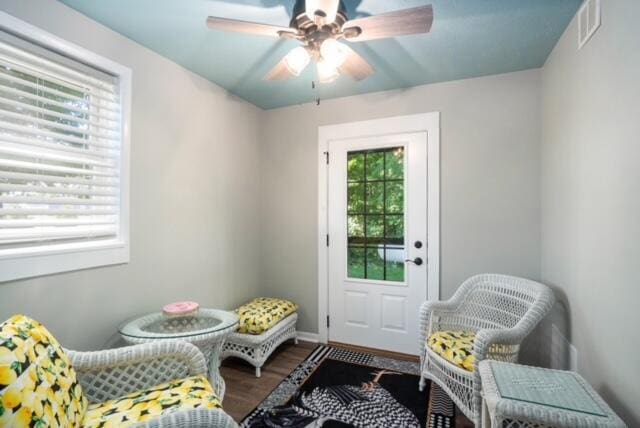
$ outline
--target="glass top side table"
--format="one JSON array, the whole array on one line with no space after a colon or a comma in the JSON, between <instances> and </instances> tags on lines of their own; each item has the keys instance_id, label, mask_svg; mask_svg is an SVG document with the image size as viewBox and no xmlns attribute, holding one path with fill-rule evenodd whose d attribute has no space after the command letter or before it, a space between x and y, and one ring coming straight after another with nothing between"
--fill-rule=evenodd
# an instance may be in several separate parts
<instances>
[{"instance_id":1,"label":"glass top side table","mask_svg":"<svg viewBox=\"0 0 640 428\"><path fill-rule=\"evenodd\" d=\"M236 330L238 325L238 318L235 313L222 310L200 308L196 314L181 316L168 316L160 312L156 312L131 319L120 326L119 331L122 338L129 344L140 344L158 340L181 340L189 342L197 346L203 353L207 361L209 369L209 379L221 399L224 397L225 383L219 371L219 358L224 342L228 335Z\"/></svg>"},{"instance_id":2,"label":"glass top side table","mask_svg":"<svg viewBox=\"0 0 640 428\"><path fill-rule=\"evenodd\" d=\"M627 427L624 423L581 376L573 372L540 368L488 360L480 363L479 371L482 381L483 408L482 427L528 427L541 426L574 428L585 427Z\"/></svg>"}]
</instances>

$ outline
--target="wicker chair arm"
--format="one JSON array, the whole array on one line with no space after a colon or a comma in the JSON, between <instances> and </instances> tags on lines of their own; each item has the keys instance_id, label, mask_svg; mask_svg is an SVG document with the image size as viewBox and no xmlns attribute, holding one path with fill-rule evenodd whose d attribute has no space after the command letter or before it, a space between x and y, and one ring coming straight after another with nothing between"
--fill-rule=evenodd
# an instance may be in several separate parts
<instances>
[{"instance_id":1,"label":"wicker chair arm","mask_svg":"<svg viewBox=\"0 0 640 428\"><path fill-rule=\"evenodd\" d=\"M423 355L427 338L431 333L431 320L433 315L439 315L445 313L454 313L464 300L462 298L456 299L455 297L447 301L425 301L421 306L419 310L420 320L419 341L418 345L419 355Z\"/></svg>"},{"instance_id":2,"label":"wicker chair arm","mask_svg":"<svg viewBox=\"0 0 640 428\"><path fill-rule=\"evenodd\" d=\"M540 298L537 301L518 322L513 328L489 329L483 329L476 332L474 344L474 352L476 359L476 364L485 359L492 345L520 345L523 340L529 335L554 305L555 301L555 297L552 291L546 287L541 286Z\"/></svg>"},{"instance_id":3,"label":"wicker chair arm","mask_svg":"<svg viewBox=\"0 0 640 428\"><path fill-rule=\"evenodd\" d=\"M72 364L78 375L79 381L90 402L101 402L157 385L169 381L195 375L206 375L207 369L205 357L195 345L181 341L159 341L150 343L100 351L90 352L80 352L67 350Z\"/></svg>"},{"instance_id":4,"label":"wicker chair arm","mask_svg":"<svg viewBox=\"0 0 640 428\"><path fill-rule=\"evenodd\" d=\"M487 356L492 345L498 344L503 345L519 345L526 336L528 332L524 332L516 327L512 328L498 329L483 329L478 331L475 336L474 343L474 349L473 351L477 362L484 360Z\"/></svg>"}]
</instances>

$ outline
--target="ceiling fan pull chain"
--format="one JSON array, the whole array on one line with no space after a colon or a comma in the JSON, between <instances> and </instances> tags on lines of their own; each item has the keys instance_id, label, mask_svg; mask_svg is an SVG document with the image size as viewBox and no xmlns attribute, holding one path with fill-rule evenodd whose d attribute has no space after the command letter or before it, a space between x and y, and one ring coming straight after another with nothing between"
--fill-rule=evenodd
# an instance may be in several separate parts
<instances>
[{"instance_id":1,"label":"ceiling fan pull chain","mask_svg":"<svg viewBox=\"0 0 640 428\"><path fill-rule=\"evenodd\" d=\"M318 94L318 95L316 98L316 105L318 106L321 104L321 100L319 92L319 89L314 81L311 82L312 90L317 90Z\"/></svg>"}]
</instances>

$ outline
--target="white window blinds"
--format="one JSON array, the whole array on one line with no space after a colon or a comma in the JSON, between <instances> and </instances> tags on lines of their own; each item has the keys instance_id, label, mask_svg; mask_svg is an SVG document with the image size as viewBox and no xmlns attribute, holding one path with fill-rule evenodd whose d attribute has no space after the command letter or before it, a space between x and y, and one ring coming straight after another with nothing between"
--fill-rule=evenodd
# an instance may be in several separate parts
<instances>
[{"instance_id":1,"label":"white window blinds","mask_svg":"<svg viewBox=\"0 0 640 428\"><path fill-rule=\"evenodd\" d=\"M71 244L116 239L119 234L119 229L122 132L118 78L0 31L0 256Z\"/></svg>"}]
</instances>

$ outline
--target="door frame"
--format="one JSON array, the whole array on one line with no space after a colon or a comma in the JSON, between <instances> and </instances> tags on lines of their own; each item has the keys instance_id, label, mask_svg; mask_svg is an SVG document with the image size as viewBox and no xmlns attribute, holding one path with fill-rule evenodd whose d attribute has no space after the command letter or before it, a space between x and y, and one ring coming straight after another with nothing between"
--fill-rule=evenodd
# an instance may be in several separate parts
<instances>
[{"instance_id":1,"label":"door frame","mask_svg":"<svg viewBox=\"0 0 640 428\"><path fill-rule=\"evenodd\" d=\"M431 301L440 300L440 112L427 113L323 126L318 128L318 297L318 317L319 339L321 343L328 343L328 334L327 317L329 312L328 303L329 294L328 255L329 248L327 244L328 224L328 168L330 143L335 140L353 139L398 134L421 132L427 132L427 193L427 243L427 298Z\"/></svg>"}]
</instances>

